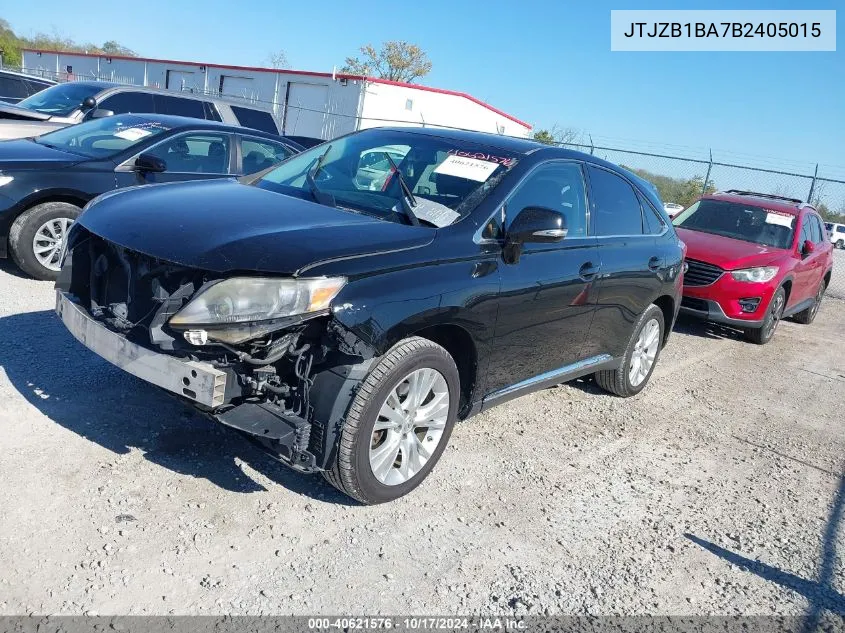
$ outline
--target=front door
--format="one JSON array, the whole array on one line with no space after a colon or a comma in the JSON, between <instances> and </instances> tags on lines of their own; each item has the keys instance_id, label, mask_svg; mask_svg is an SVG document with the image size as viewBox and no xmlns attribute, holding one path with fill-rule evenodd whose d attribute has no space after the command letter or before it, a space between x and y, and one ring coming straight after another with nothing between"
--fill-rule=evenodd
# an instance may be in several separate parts
<instances>
[{"instance_id":1,"label":"front door","mask_svg":"<svg viewBox=\"0 0 845 633\"><path fill-rule=\"evenodd\" d=\"M142 173L135 171L126 170L125 166L134 162L136 156L124 163L116 172L117 183L118 187L146 184L227 177L234 173L232 169L232 136L228 134L198 131L179 135L165 140L142 152L157 157L166 163L166 171L159 173Z\"/></svg>"},{"instance_id":2,"label":"front door","mask_svg":"<svg viewBox=\"0 0 845 633\"><path fill-rule=\"evenodd\" d=\"M800 231L795 256L800 260L795 264L793 283L787 305L789 307L815 296L824 273L823 266L826 260L826 253L825 234L819 220L810 213L805 213L802 218ZM812 252L804 252L804 242L810 242L814 245Z\"/></svg>"},{"instance_id":3,"label":"front door","mask_svg":"<svg viewBox=\"0 0 845 633\"><path fill-rule=\"evenodd\" d=\"M497 321L485 391L489 397L497 397L496 393L523 382L541 378L544 373L557 371L584 358L584 343L594 311L595 298L592 288L597 272L597 257L595 239L588 235L587 212L584 180L581 163L561 160L543 163L532 171L505 202L506 223L511 222L521 210L527 207L545 207L562 213L566 220L567 236L559 243L524 244L518 263L501 263L501 291Z\"/></svg>"}]
</instances>

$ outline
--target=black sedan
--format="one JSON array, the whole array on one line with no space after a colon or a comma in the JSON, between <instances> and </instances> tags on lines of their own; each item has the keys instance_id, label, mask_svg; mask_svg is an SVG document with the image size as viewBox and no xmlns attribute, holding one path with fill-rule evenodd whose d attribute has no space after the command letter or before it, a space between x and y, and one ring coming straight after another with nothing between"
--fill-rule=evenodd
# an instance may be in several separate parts
<instances>
[{"instance_id":1,"label":"black sedan","mask_svg":"<svg viewBox=\"0 0 845 633\"><path fill-rule=\"evenodd\" d=\"M231 177L259 172L302 150L300 145L285 138L250 129L176 116L128 114L89 121L34 138L0 142L0 257L11 256L22 270L38 279L55 279L60 269L61 252L67 230L87 202L103 193L125 187L166 182Z\"/></svg>"}]
</instances>

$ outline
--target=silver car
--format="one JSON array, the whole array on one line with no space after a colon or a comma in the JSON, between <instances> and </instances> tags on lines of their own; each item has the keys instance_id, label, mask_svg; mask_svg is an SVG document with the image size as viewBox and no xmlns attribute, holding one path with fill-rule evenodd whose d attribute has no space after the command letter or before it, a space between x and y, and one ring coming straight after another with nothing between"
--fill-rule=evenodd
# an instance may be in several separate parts
<instances>
[{"instance_id":1,"label":"silver car","mask_svg":"<svg viewBox=\"0 0 845 633\"><path fill-rule=\"evenodd\" d=\"M74 81L49 87L15 104L0 103L0 140L33 137L64 127L88 120L124 113L151 113L175 115L211 120L247 127L279 135L279 130L271 110L254 104L227 101L213 97L138 86L131 86L99 81Z\"/></svg>"}]
</instances>

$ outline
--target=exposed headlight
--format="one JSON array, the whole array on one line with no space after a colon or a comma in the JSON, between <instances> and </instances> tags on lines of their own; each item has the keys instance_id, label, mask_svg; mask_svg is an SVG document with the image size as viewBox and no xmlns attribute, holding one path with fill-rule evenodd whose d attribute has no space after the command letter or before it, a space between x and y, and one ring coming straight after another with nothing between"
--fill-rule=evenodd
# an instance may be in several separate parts
<instances>
[{"instance_id":1,"label":"exposed headlight","mask_svg":"<svg viewBox=\"0 0 845 633\"><path fill-rule=\"evenodd\" d=\"M776 266L767 266L736 270L730 273L734 280L745 282L767 282L774 278L780 269Z\"/></svg>"},{"instance_id":2,"label":"exposed headlight","mask_svg":"<svg viewBox=\"0 0 845 633\"><path fill-rule=\"evenodd\" d=\"M14 180L13 176L4 175L0 172L0 187L4 186L8 184Z\"/></svg>"},{"instance_id":3,"label":"exposed headlight","mask_svg":"<svg viewBox=\"0 0 845 633\"><path fill-rule=\"evenodd\" d=\"M231 343L242 342L273 331L279 328L278 321L289 317L304 316L328 309L331 302L347 281L343 277L330 278L293 279L239 277L227 279L208 287L192 300L169 320L169 325L181 328L186 327L208 329L208 339Z\"/></svg>"}]
</instances>

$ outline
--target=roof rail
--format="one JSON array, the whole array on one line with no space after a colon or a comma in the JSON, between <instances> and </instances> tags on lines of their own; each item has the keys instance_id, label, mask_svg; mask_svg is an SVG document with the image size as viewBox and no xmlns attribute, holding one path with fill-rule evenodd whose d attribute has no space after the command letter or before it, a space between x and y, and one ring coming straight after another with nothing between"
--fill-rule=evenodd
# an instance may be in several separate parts
<instances>
[{"instance_id":1,"label":"roof rail","mask_svg":"<svg viewBox=\"0 0 845 633\"><path fill-rule=\"evenodd\" d=\"M812 204L806 202L802 202L802 203L798 205L798 209L801 209L808 208L813 210L816 211L816 207Z\"/></svg>"},{"instance_id":2,"label":"roof rail","mask_svg":"<svg viewBox=\"0 0 845 633\"><path fill-rule=\"evenodd\" d=\"M738 195L744 195L776 200L781 200L798 204L807 204L800 199L793 198L771 194L742 190L729 189L729 190L717 192L720 193Z\"/></svg>"}]
</instances>

